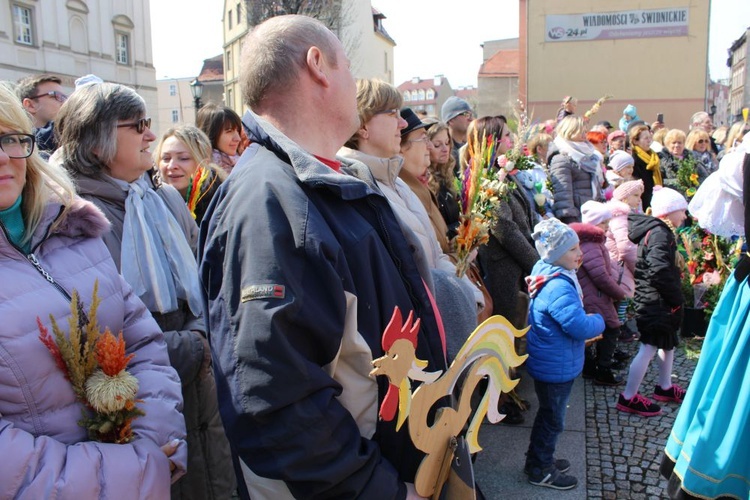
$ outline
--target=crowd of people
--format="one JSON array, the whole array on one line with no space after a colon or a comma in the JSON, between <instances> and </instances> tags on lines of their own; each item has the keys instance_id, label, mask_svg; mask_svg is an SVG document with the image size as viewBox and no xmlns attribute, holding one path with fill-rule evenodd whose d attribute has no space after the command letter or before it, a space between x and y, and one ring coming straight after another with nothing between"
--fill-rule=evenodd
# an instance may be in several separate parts
<instances>
[{"instance_id":1,"label":"crowd of people","mask_svg":"<svg viewBox=\"0 0 750 500\"><path fill-rule=\"evenodd\" d=\"M506 116L476 116L468 101L450 96L434 118L404 107L400 91L376 79L353 80L342 43L318 21L302 16L279 16L257 26L245 39L240 73L246 115L210 103L199 111L195 125L175 126L156 138L143 99L132 89L87 75L66 95L57 76L37 75L0 88L0 307L7 324L0 331L0 450L16 457L0 470L0 496L15 498L329 498L422 498L413 485L422 456L405 430L377 415L389 391L387 379L371 377L372 360L383 355L382 337L395 307L420 319L414 347L426 373L444 371L472 331L490 315L502 315L518 329L531 328L516 349L529 355L524 376L532 377L538 401L524 469L531 484L562 490L578 486L567 459L554 457L573 383L582 374L596 384L623 387L613 403L620 411L647 417L661 414L659 403L683 404L661 465L674 499L748 496L747 377L748 260L743 257L715 312L695 379L688 390L672 383L671 371L683 313L682 265L675 232L689 215L710 230L729 237L744 234L750 124L743 122L715 130L707 112L695 112L685 130L641 121L633 104L624 109L617 128L578 113L576 98L565 96L556 117L517 136ZM134 441L116 444L91 441L78 421L85 407L39 337L39 328L68 323L73 292L90 306L97 288L103 304L98 326L122 333L143 415L133 421ZM486 136L496 142L498 180L508 188L495 204L487 243L476 252L465 276L456 272L455 241L462 219L460 187ZM526 404L516 395L501 402L505 425L523 422ZM641 383L655 355L659 370L658 384L646 393ZM617 344L637 340L641 343L633 361ZM506 162L512 151L524 151L524 162Z\"/></svg>"}]
</instances>

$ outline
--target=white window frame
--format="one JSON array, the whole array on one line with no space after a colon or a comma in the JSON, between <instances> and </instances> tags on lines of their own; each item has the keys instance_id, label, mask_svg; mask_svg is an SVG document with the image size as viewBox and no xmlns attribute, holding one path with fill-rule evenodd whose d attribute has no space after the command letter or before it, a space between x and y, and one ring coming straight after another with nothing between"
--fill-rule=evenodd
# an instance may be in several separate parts
<instances>
[{"instance_id":1,"label":"white window frame","mask_svg":"<svg viewBox=\"0 0 750 500\"><path fill-rule=\"evenodd\" d=\"M169 95L172 96L176 96L177 94L177 88L175 84L170 84L169 87Z\"/></svg>"},{"instance_id":2,"label":"white window frame","mask_svg":"<svg viewBox=\"0 0 750 500\"><path fill-rule=\"evenodd\" d=\"M179 110L175 109L171 110L171 117L172 123L178 123L179 121Z\"/></svg>"},{"instance_id":3,"label":"white window frame","mask_svg":"<svg viewBox=\"0 0 750 500\"><path fill-rule=\"evenodd\" d=\"M24 45L33 46L34 44L34 13L32 7L21 4L14 3L11 5L12 9L14 31L14 39L16 43Z\"/></svg>"},{"instance_id":4,"label":"white window frame","mask_svg":"<svg viewBox=\"0 0 750 500\"><path fill-rule=\"evenodd\" d=\"M120 32L115 32L115 59L117 64L124 65L130 65L130 36L128 33ZM125 42L123 47L123 41Z\"/></svg>"}]
</instances>

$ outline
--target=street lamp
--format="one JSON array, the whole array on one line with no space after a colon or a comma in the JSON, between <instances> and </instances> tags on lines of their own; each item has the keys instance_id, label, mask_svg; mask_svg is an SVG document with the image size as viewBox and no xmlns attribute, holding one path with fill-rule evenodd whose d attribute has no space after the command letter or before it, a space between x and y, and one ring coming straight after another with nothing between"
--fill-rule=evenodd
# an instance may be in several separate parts
<instances>
[{"instance_id":1,"label":"street lamp","mask_svg":"<svg viewBox=\"0 0 750 500\"><path fill-rule=\"evenodd\" d=\"M201 103L201 99L203 92L203 85L197 78L189 84L190 86L191 93L194 99L194 101L196 112L200 109L202 105Z\"/></svg>"}]
</instances>

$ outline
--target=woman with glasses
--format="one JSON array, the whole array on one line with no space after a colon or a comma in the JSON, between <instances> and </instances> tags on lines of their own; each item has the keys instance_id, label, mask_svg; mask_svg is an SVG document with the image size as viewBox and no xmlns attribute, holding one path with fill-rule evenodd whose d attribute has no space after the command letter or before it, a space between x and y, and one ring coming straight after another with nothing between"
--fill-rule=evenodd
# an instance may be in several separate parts
<instances>
[{"instance_id":1,"label":"woman with glasses","mask_svg":"<svg viewBox=\"0 0 750 500\"><path fill-rule=\"evenodd\" d=\"M0 85L0 284L0 452L4 458L0 471L0 498L169 498L171 472L174 481L184 473L187 455L179 378L170 364L163 336L148 311L120 275L101 236L109 230L109 222L92 203L78 198L65 171L48 166L36 152L31 122L16 96ZM126 444L105 444L90 440L86 429L78 423L86 409L77 399L70 381L42 342L37 322L52 332L50 315L67 332L72 296L76 291L86 311L90 308L95 285L101 302L97 316L99 327L123 334L127 354L135 355L127 370L138 380L137 404L146 414L132 421L134 440Z\"/></svg>"},{"instance_id":2,"label":"woman with glasses","mask_svg":"<svg viewBox=\"0 0 750 500\"><path fill-rule=\"evenodd\" d=\"M701 163L708 174L712 173L718 168L718 163L711 147L710 137L708 133L702 129L695 128L688 133L685 144L686 148L691 151L696 160Z\"/></svg>"},{"instance_id":3,"label":"woman with glasses","mask_svg":"<svg viewBox=\"0 0 750 500\"><path fill-rule=\"evenodd\" d=\"M103 83L86 85L76 90L62 108L57 119L62 165L72 176L80 195L100 208L112 224L111 231L104 236L104 240L120 272L152 314L163 331L172 365L177 371L182 382L185 421L188 435L188 474L172 486L172 498L228 498L236 487L229 449L219 415L209 347L202 318L201 292L194 252L197 240L197 227L180 194L171 186L161 184L154 168L150 145L156 138L150 128L150 119L145 117L145 102L135 91L122 85Z\"/></svg>"},{"instance_id":4,"label":"woman with glasses","mask_svg":"<svg viewBox=\"0 0 750 500\"><path fill-rule=\"evenodd\" d=\"M339 156L364 163L370 170L401 224L405 237L416 247L415 257L422 272L422 276L435 298L444 323L450 349L451 341L455 341L456 351L475 327L477 311L484 306L482 292L465 276L460 279L455 277L455 267L448 255L444 253L440 246L428 214L418 197L399 176L405 161L401 155L402 131L407 130L406 136L415 132L412 146L415 159L422 155L422 161L426 162L427 145L425 141L424 126L414 114L411 127L401 115L399 109L403 102L401 93L390 84L375 79L357 81L357 100L361 126L339 152ZM422 173L425 167L423 163L421 169Z\"/></svg>"},{"instance_id":5,"label":"woman with glasses","mask_svg":"<svg viewBox=\"0 0 750 500\"><path fill-rule=\"evenodd\" d=\"M205 212L213 196L222 182L227 176L226 172L212 162L211 145L207 136L197 127L190 125L184 125L169 130L163 135L155 151L154 158L163 180L176 189L183 196L190 212L200 227Z\"/></svg>"},{"instance_id":6,"label":"woman with glasses","mask_svg":"<svg viewBox=\"0 0 750 500\"><path fill-rule=\"evenodd\" d=\"M662 151L658 153L662 172L664 185L684 194L684 189L678 181L677 177L680 166L687 163L691 163L695 172L698 176L699 183L706 179L708 173L702 164L694 160L693 155L690 150L685 147L686 135L684 131L677 129L670 129L664 137L664 147Z\"/></svg>"},{"instance_id":7,"label":"woman with glasses","mask_svg":"<svg viewBox=\"0 0 750 500\"><path fill-rule=\"evenodd\" d=\"M401 116L407 123L407 127L401 130L401 144L400 153L403 159L403 166L398 175L417 196L426 210L443 253L450 253L450 244L447 236L448 230L438 207L436 197L429 189L429 168L432 145L426 131L427 124L421 121L419 117L409 108L405 108L400 111Z\"/></svg>"}]
</instances>

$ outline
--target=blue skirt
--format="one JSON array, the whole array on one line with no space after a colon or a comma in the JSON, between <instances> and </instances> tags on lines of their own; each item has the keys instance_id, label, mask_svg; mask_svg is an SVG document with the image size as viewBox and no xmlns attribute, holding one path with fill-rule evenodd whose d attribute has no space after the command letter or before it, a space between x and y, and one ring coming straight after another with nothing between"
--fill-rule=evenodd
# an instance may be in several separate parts
<instances>
[{"instance_id":1,"label":"blue skirt","mask_svg":"<svg viewBox=\"0 0 750 500\"><path fill-rule=\"evenodd\" d=\"M666 446L666 457L673 467L670 485L678 483L684 497L711 498L724 497L746 499L750 497L750 323L747 316L750 311L750 288L746 278L739 284L732 275L728 280L710 322L697 366Z\"/></svg>"}]
</instances>

